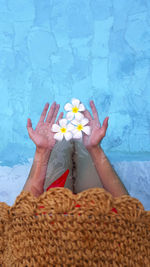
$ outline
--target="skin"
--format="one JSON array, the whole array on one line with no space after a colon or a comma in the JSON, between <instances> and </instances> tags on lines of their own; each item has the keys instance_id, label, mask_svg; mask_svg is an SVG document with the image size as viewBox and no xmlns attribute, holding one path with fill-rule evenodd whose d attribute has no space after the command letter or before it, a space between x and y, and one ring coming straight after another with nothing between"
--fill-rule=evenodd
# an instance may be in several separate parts
<instances>
[{"instance_id":1,"label":"skin","mask_svg":"<svg viewBox=\"0 0 150 267\"><path fill-rule=\"evenodd\" d=\"M108 127L108 123L109 117L106 117L104 121L102 127L99 121L99 119L97 111L95 106L94 101L90 101L90 105L92 110L93 118L88 110L85 110L83 113L84 115L89 121L88 125L91 127L91 132L90 136L89 136L85 134L83 136L83 143L85 147L86 148L88 149L93 148L99 146L99 145L104 137L105 137L106 132Z\"/></svg>"},{"instance_id":2,"label":"skin","mask_svg":"<svg viewBox=\"0 0 150 267\"><path fill-rule=\"evenodd\" d=\"M46 103L44 108L42 112L38 123L34 131L32 125L32 123L30 117L27 121L27 128L30 139L33 141L36 146L36 149L33 163L27 180L23 188L23 191L29 192L31 193L36 197L40 196L44 191L44 184L49 158L52 150L56 143L56 139L55 141L54 136L55 133L51 131L51 127L55 122L59 109L60 105L55 103L54 101L50 108L49 112L48 113L49 103ZM61 112L56 123L57 125L59 121L63 116L63 112Z\"/></svg>"},{"instance_id":3,"label":"skin","mask_svg":"<svg viewBox=\"0 0 150 267\"><path fill-rule=\"evenodd\" d=\"M60 105L56 105L56 102L54 102L51 107L46 118L47 110L48 112L49 104L47 103L46 102L45 106L35 130L33 130L32 125L31 119L29 118L27 122L27 128L29 135L31 139L35 144L39 151L41 150L45 150L49 149L51 152L54 147L57 141L54 138L54 134L51 130L52 125L55 123L55 120L57 116ZM93 116L93 118L88 110L85 110L83 113L85 117L89 119L89 123L88 124L91 128L91 135L89 136L83 133L83 143L86 148L88 148L98 146L104 137L106 133L108 125L108 121L109 117L106 117L104 121L102 127L101 124L100 125L98 114L95 106L94 101L90 101L90 105L92 110ZM63 118L63 112L61 112L56 123L57 125L59 121L59 120Z\"/></svg>"},{"instance_id":4,"label":"skin","mask_svg":"<svg viewBox=\"0 0 150 267\"><path fill-rule=\"evenodd\" d=\"M47 167L50 155L57 141L54 138L55 133L51 131L52 126L55 122L60 107L61 106L54 101L50 108L49 113L48 111L49 107L49 103L46 103L44 108L41 114L40 119L34 131L32 127L32 123L30 117L27 121L27 128L29 136L36 146L36 150L33 164L28 178L24 186L23 190L32 193L36 197L40 196L44 191L44 184ZM98 114L95 106L93 101L90 101L90 105L93 113L93 119L88 109L83 112L84 116L88 118L89 122L88 124L91 128L91 135L89 136L83 133L83 143L85 148L89 150L98 147L100 143L105 136L108 125L108 117L106 117L103 123L102 128L99 121ZM59 120L63 118L63 112L61 112L56 123L57 125L59 122Z\"/></svg>"},{"instance_id":5,"label":"skin","mask_svg":"<svg viewBox=\"0 0 150 267\"><path fill-rule=\"evenodd\" d=\"M89 120L89 124L91 127L91 132L90 136L86 135L83 136L83 142L91 157L101 181L105 190L111 193L113 197L119 197L123 195L129 195L129 194L124 185L115 171L111 165L103 150L100 145L101 141L105 137L108 126L108 123L109 117L106 117L104 121L102 127L99 121L98 114L95 105L93 101L90 101L90 105L92 110L93 116L93 118L88 110L84 111L84 116L88 118Z\"/></svg>"},{"instance_id":6,"label":"skin","mask_svg":"<svg viewBox=\"0 0 150 267\"><path fill-rule=\"evenodd\" d=\"M42 152L43 151L47 150L52 151L52 150L56 143L56 141L54 138L55 133L51 131L51 128L52 126L55 122L58 112L60 105L55 102L53 102L48 113L48 115L47 112L49 107L49 103L46 103L42 113L39 121L34 131L32 125L32 123L30 117L27 122L27 128L29 136L31 139L35 144L37 149ZM56 123L57 125L59 121L63 116L63 112L61 112ZM47 118L46 119L46 114L47 114Z\"/></svg>"}]
</instances>

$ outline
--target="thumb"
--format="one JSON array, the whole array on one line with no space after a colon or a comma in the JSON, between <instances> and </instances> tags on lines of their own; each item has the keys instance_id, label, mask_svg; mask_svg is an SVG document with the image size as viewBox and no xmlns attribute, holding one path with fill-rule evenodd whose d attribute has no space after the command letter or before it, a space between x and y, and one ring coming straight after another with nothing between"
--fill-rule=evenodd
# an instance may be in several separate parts
<instances>
[{"instance_id":1,"label":"thumb","mask_svg":"<svg viewBox=\"0 0 150 267\"><path fill-rule=\"evenodd\" d=\"M34 135L34 131L32 127L32 123L30 118L28 118L27 123L27 127L28 133L31 139L33 139Z\"/></svg>"},{"instance_id":2,"label":"thumb","mask_svg":"<svg viewBox=\"0 0 150 267\"><path fill-rule=\"evenodd\" d=\"M109 117L106 117L103 123L103 126L102 126L105 130L106 131L108 127L108 123Z\"/></svg>"}]
</instances>

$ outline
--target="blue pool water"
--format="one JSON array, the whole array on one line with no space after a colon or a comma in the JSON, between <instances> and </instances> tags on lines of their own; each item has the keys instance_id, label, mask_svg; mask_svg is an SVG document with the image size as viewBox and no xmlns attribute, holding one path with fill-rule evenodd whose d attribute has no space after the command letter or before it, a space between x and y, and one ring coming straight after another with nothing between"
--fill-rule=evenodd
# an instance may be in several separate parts
<instances>
[{"instance_id":1,"label":"blue pool water","mask_svg":"<svg viewBox=\"0 0 150 267\"><path fill-rule=\"evenodd\" d=\"M27 118L31 118L34 129L38 121L43 108L46 102L51 103L55 101L60 104L60 112L64 110L64 105L74 97L80 99L91 113L89 101L94 100L101 123L109 115L109 125L106 136L102 143L102 147L131 195L138 198L146 209L150 209L150 129L150 71L149 67L150 59L150 2L146 0L133 0L129 1L123 0L71 0L67 1L49 0L42 1L38 0L2 0L0 11L0 120L1 124L0 137L0 179L1 183L0 200L12 204L16 196L22 190L30 169L35 150L35 146L29 138L26 127Z\"/></svg>"}]
</instances>

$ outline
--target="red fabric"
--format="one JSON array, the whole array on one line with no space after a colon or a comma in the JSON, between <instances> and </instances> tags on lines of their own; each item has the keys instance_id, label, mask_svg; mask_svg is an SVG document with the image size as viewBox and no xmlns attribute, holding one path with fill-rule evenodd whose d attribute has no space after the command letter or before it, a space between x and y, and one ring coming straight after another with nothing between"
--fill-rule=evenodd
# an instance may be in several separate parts
<instances>
[{"instance_id":1,"label":"red fabric","mask_svg":"<svg viewBox=\"0 0 150 267\"><path fill-rule=\"evenodd\" d=\"M67 169L64 174L63 174L55 181L46 189L47 192L50 188L59 187L64 187L67 177L69 173L69 169Z\"/></svg>"}]
</instances>

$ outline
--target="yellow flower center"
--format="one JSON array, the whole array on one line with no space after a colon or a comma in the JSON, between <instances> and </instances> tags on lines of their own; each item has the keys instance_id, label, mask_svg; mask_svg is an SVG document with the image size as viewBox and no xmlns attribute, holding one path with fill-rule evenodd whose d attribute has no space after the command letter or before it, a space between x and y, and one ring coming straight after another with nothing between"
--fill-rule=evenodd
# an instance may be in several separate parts
<instances>
[{"instance_id":1,"label":"yellow flower center","mask_svg":"<svg viewBox=\"0 0 150 267\"><path fill-rule=\"evenodd\" d=\"M83 127L80 123L77 127L77 130L81 131L83 128Z\"/></svg>"},{"instance_id":2,"label":"yellow flower center","mask_svg":"<svg viewBox=\"0 0 150 267\"><path fill-rule=\"evenodd\" d=\"M66 128L61 128L61 132L64 133L66 132Z\"/></svg>"},{"instance_id":3,"label":"yellow flower center","mask_svg":"<svg viewBox=\"0 0 150 267\"><path fill-rule=\"evenodd\" d=\"M75 106L75 107L72 108L73 113L77 113L79 109Z\"/></svg>"}]
</instances>

